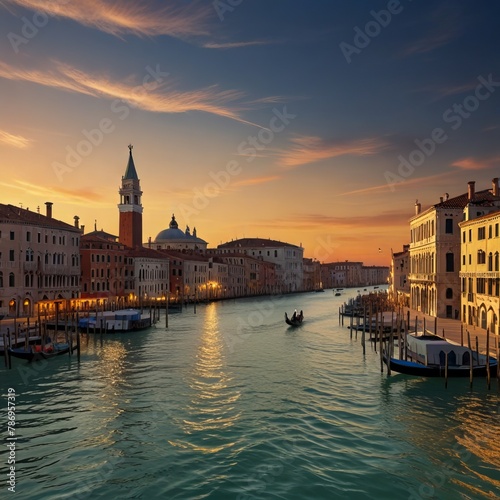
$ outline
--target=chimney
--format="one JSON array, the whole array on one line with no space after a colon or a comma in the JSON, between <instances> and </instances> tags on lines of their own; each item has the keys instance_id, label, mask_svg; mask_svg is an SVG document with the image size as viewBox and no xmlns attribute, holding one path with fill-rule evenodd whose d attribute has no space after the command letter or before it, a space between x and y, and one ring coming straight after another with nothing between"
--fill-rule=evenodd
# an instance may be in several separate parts
<instances>
[{"instance_id":1,"label":"chimney","mask_svg":"<svg viewBox=\"0 0 500 500\"><path fill-rule=\"evenodd\" d=\"M85 226L86 225L82 225L81 228L81 234L83 235L84 234Z\"/></svg>"},{"instance_id":2,"label":"chimney","mask_svg":"<svg viewBox=\"0 0 500 500\"><path fill-rule=\"evenodd\" d=\"M75 215L74 218L74 224L75 228L79 228L79 217Z\"/></svg>"},{"instance_id":3,"label":"chimney","mask_svg":"<svg viewBox=\"0 0 500 500\"><path fill-rule=\"evenodd\" d=\"M45 202L46 208L46 215L48 218L52 218L52 207L53 203L51 202Z\"/></svg>"},{"instance_id":4,"label":"chimney","mask_svg":"<svg viewBox=\"0 0 500 500\"><path fill-rule=\"evenodd\" d=\"M440 197L440 203L443 203L443 197Z\"/></svg>"},{"instance_id":5,"label":"chimney","mask_svg":"<svg viewBox=\"0 0 500 500\"><path fill-rule=\"evenodd\" d=\"M495 196L499 196L499 179L497 178L493 178L492 181L492 194Z\"/></svg>"},{"instance_id":6,"label":"chimney","mask_svg":"<svg viewBox=\"0 0 500 500\"><path fill-rule=\"evenodd\" d=\"M415 215L419 215L421 211L421 204L417 201L419 200L416 200L415 205Z\"/></svg>"},{"instance_id":7,"label":"chimney","mask_svg":"<svg viewBox=\"0 0 500 500\"><path fill-rule=\"evenodd\" d=\"M475 181L469 181L468 184L468 199L469 201L474 199L475 193Z\"/></svg>"}]
</instances>

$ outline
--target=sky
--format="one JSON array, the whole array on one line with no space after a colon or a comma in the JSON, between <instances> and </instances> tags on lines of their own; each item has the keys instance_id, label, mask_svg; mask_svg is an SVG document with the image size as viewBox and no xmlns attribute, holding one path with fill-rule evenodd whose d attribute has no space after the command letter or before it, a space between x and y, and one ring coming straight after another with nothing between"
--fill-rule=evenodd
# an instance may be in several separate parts
<instances>
[{"instance_id":1,"label":"sky","mask_svg":"<svg viewBox=\"0 0 500 500\"><path fill-rule=\"evenodd\" d=\"M447 193L452 197L467 192L467 181L476 180L476 190L490 188L493 177L500 177L500 57L499 6L497 2L438 1L236 0L194 1L0 0L0 106L1 202L44 213L46 200L53 202L53 217L71 224L76 214L87 232L95 227L118 235L118 192L132 143L135 164L143 193L143 241L167 228L173 213L181 229L188 226L212 246L243 237L269 238L304 246L304 256L324 262L362 261L367 265L390 265L391 251L400 251L409 238L409 224L417 198L424 210Z\"/></svg>"}]
</instances>

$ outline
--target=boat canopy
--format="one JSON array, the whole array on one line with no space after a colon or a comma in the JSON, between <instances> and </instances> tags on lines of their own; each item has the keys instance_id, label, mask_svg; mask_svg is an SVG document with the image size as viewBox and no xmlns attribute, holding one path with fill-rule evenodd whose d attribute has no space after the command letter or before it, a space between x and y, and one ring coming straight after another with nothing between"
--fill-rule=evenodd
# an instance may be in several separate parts
<instances>
[{"instance_id":1,"label":"boat canopy","mask_svg":"<svg viewBox=\"0 0 500 500\"><path fill-rule=\"evenodd\" d=\"M427 366L432 365L444 366L446 361L446 353L448 353L448 366L454 366L469 365L473 354L469 348L460 345L452 343L440 337L432 335L412 336L412 335L407 336L408 348L412 355L413 359Z\"/></svg>"}]
</instances>

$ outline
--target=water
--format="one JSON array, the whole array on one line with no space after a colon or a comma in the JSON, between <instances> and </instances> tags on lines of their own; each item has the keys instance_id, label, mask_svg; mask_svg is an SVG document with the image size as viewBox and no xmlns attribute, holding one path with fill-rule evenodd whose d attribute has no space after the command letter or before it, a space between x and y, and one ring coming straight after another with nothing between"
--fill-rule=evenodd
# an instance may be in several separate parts
<instances>
[{"instance_id":1,"label":"water","mask_svg":"<svg viewBox=\"0 0 500 500\"><path fill-rule=\"evenodd\" d=\"M151 330L105 337L102 346L98 336L83 339L81 363L66 357L32 365L16 359L12 371L0 370L2 407L6 409L8 387L16 390L16 498L59 499L108 498L223 499L345 499L493 498L500 497L500 399L496 380L489 391L484 380L476 380L471 392L467 380L452 379L445 390L444 381L381 375L379 357L368 344L365 357L359 339L350 339L349 329L338 326L339 303L356 294L356 289L336 298L330 292L222 302L193 308L169 317L169 329L164 329L164 318ZM294 329L284 324L284 312L292 313L295 308L304 310L304 325ZM2 475L0 498L7 498L7 454L4 447L0 457ZM6 410L1 431L7 437Z\"/></svg>"}]
</instances>

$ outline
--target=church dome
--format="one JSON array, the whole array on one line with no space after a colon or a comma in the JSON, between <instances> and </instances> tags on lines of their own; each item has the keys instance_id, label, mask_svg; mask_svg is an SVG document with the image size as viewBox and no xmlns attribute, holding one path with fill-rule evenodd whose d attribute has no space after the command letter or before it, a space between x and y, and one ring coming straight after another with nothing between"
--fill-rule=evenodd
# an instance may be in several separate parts
<instances>
[{"instance_id":1,"label":"church dome","mask_svg":"<svg viewBox=\"0 0 500 500\"><path fill-rule=\"evenodd\" d=\"M185 232L178 228L178 224L175 219L175 215L172 215L172 218L168 228L161 231L155 238L154 243L159 244L182 244L182 248L206 248L207 242L196 236L196 229L195 227L192 235L188 225Z\"/></svg>"}]
</instances>

